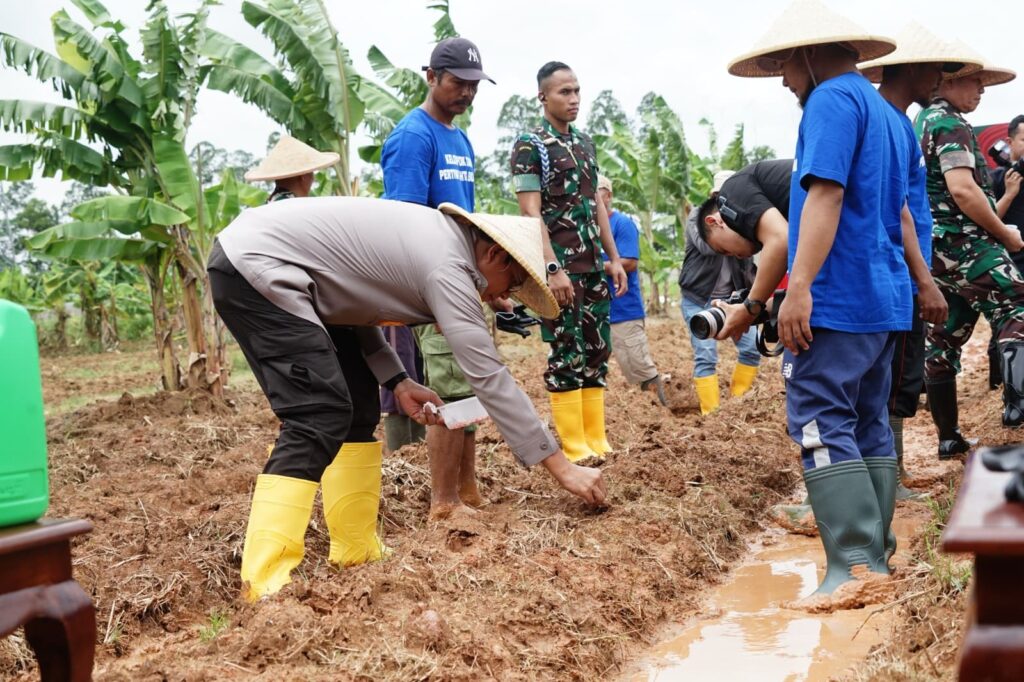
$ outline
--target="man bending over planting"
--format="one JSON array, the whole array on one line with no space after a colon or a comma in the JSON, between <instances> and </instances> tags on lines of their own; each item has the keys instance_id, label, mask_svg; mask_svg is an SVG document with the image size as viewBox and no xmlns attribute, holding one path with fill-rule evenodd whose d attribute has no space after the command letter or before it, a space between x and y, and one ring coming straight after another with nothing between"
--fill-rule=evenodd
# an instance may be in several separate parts
<instances>
[{"instance_id":1,"label":"man bending over planting","mask_svg":"<svg viewBox=\"0 0 1024 682\"><path fill-rule=\"evenodd\" d=\"M323 508L331 540L329 560L345 566L383 559L388 551L375 533L381 481L381 445L373 436L380 415L378 383L392 389L405 412L421 424L439 423L423 404L440 401L435 393L410 380L377 325L437 323L448 340L457 362L518 460L527 467L542 463L562 486L590 503L601 504L606 496L600 472L570 464L498 356L479 303L510 295L545 317L554 317L559 309L545 281L539 219L473 214L446 202L437 210L413 204L372 199L329 197L271 204L246 211L219 235L208 264L214 305L239 344L282 426L273 451L256 483L243 552L241 575L250 601L274 593L290 581L289 572L301 562L305 535L318 485L322 485Z\"/></svg>"}]
</instances>

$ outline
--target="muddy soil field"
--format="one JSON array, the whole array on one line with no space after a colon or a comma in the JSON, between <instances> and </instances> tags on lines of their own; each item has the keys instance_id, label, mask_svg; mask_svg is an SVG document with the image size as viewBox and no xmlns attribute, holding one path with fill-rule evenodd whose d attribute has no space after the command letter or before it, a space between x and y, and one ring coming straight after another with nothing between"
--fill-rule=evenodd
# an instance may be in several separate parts
<instances>
[{"instance_id":1,"label":"muddy soil field","mask_svg":"<svg viewBox=\"0 0 1024 682\"><path fill-rule=\"evenodd\" d=\"M205 395L153 393L149 348L98 357L63 357L43 359L51 476L51 517L85 517L96 529L75 545L75 575L98 607L97 679L111 680L300 679L604 679L616 677L671 624L698 612L706 587L720 581L745 552L745 541L770 523L766 509L790 496L800 478L797 450L785 434L783 385L777 360L765 362L752 392L740 399L728 398L728 381L736 355L729 344L722 344L722 410L701 418L691 391L691 351L680 320L652 320L648 328L658 368L672 374L671 411L626 385L613 362L607 401L608 437L615 449L605 467L611 504L593 511L557 489L544 473L519 468L491 423L478 433L479 477L489 505L477 517L427 522L428 478L425 446L411 446L385 458L380 532L395 554L386 562L339 571L327 563L328 535L318 508L306 537L306 559L280 596L251 605L240 600L239 564L252 486L278 425L251 378L241 376L222 402ZM968 370L962 420L964 431L993 443L1013 440L998 424L998 396L985 390L981 366ZM544 418L549 410L540 379L546 353L536 335L523 341L503 334L501 351ZM0 643L0 678L31 679L38 675L23 639L16 634ZM123 395L72 409L75 396L109 394L112 386L125 388ZM947 656L931 663L941 675L953 661ZM895 641L887 656L898 661L901 651Z\"/></svg>"}]
</instances>

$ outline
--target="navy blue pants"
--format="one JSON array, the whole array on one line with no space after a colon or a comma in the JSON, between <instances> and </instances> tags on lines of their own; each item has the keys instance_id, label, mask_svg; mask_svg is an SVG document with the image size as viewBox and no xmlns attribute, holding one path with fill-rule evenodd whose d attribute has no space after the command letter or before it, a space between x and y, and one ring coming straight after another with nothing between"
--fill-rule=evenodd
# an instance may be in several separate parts
<instances>
[{"instance_id":1,"label":"navy blue pants","mask_svg":"<svg viewBox=\"0 0 1024 682\"><path fill-rule=\"evenodd\" d=\"M802 462L805 470L871 457L895 457L893 437L888 421L887 401L890 395L892 358L894 349L895 334L889 332L869 333L849 333L823 329L813 329L813 339L809 349L795 356L786 351L783 357L783 375L786 381L788 430L791 437L801 448Z\"/></svg>"}]
</instances>

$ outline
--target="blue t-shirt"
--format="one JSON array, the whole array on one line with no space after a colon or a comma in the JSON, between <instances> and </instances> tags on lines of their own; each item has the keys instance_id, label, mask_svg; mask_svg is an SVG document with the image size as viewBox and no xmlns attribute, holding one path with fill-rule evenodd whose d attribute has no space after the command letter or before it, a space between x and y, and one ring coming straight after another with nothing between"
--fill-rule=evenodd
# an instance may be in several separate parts
<instances>
[{"instance_id":1,"label":"blue t-shirt","mask_svg":"<svg viewBox=\"0 0 1024 682\"><path fill-rule=\"evenodd\" d=\"M612 297L610 309L610 320L612 324L645 318L645 313L643 303L638 270L627 273L627 291L622 297ZM639 230L632 219L618 211L612 211L609 220L613 238L620 257L640 260L639 238ZM607 278L610 291L614 292L611 279ZM608 256L602 252L604 260L608 261Z\"/></svg>"},{"instance_id":2,"label":"blue t-shirt","mask_svg":"<svg viewBox=\"0 0 1024 682\"><path fill-rule=\"evenodd\" d=\"M472 212L475 206L474 187L474 153L466 133L458 128L449 128L437 121L421 108L416 107L402 119L387 138L382 149L381 162L385 192L383 198L420 204L435 208L443 202L450 202Z\"/></svg>"},{"instance_id":3,"label":"blue t-shirt","mask_svg":"<svg viewBox=\"0 0 1024 682\"><path fill-rule=\"evenodd\" d=\"M825 81L810 94L801 120L792 177L789 240L789 268L791 272L798 246L803 207L813 177L836 182L844 187L844 196L834 243L811 287L813 302L810 326L852 333L870 333L911 329L912 299L909 271L904 260L900 215L907 196L909 165L904 133L889 113L890 107L865 78L856 73L847 73Z\"/></svg>"},{"instance_id":4,"label":"blue t-shirt","mask_svg":"<svg viewBox=\"0 0 1024 682\"><path fill-rule=\"evenodd\" d=\"M930 267L932 248L932 217L926 187L926 167L922 151L912 123L905 113L889 103L890 108L906 138L909 160L908 195L908 208L914 220L916 234L925 263ZM911 280L912 291L916 294L918 289L916 283Z\"/></svg>"}]
</instances>

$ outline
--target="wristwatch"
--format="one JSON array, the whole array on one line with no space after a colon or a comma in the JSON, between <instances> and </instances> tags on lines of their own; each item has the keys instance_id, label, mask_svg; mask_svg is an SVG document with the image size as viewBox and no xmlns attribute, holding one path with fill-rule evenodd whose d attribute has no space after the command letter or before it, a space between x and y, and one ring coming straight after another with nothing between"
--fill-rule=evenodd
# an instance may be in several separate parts
<instances>
[{"instance_id":1,"label":"wristwatch","mask_svg":"<svg viewBox=\"0 0 1024 682\"><path fill-rule=\"evenodd\" d=\"M756 318L758 316L765 310L765 302L753 299L748 297L743 302L743 306L750 315Z\"/></svg>"},{"instance_id":2,"label":"wristwatch","mask_svg":"<svg viewBox=\"0 0 1024 682\"><path fill-rule=\"evenodd\" d=\"M545 264L545 267L548 275L553 275L559 272L562 268L560 264L556 261L550 261Z\"/></svg>"}]
</instances>

